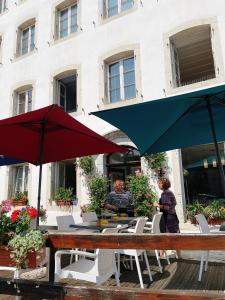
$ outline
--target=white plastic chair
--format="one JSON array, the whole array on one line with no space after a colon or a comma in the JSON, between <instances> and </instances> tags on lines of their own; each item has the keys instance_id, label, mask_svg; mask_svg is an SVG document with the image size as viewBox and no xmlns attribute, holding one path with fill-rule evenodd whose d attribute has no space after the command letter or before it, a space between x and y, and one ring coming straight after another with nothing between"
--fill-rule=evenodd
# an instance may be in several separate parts
<instances>
[{"instance_id":1,"label":"white plastic chair","mask_svg":"<svg viewBox=\"0 0 225 300\"><path fill-rule=\"evenodd\" d=\"M117 286L120 286L119 278L115 260L115 250L111 249L97 249L95 253L91 253L83 251L71 250L60 250L55 253L55 281L58 281L63 278L71 278L89 281L94 283L101 284L108 280L114 273L116 280ZM63 268L61 266L61 256L64 254L73 254L78 255L81 257L78 261L71 264ZM108 228L103 230L103 233L117 233L120 228Z\"/></svg>"},{"instance_id":2,"label":"white plastic chair","mask_svg":"<svg viewBox=\"0 0 225 300\"><path fill-rule=\"evenodd\" d=\"M98 218L95 212L88 212L86 213L82 213L82 218L83 222L88 222L97 221L98 219Z\"/></svg>"},{"instance_id":3,"label":"white plastic chair","mask_svg":"<svg viewBox=\"0 0 225 300\"><path fill-rule=\"evenodd\" d=\"M204 234L215 233L213 234L217 234L224 233L218 230L220 229L210 229L210 228L206 219L204 215L202 214L196 214L195 217L198 223L200 232ZM204 250L206 251L202 251L201 258L199 274L198 281L201 281L203 270L204 267L204 271L207 271L208 266L209 250ZM205 269L204 266L204 262L205 264Z\"/></svg>"},{"instance_id":4,"label":"white plastic chair","mask_svg":"<svg viewBox=\"0 0 225 300\"><path fill-rule=\"evenodd\" d=\"M62 231L65 230L71 229L70 226L71 225L75 225L75 221L73 216L71 215L64 215L60 216L56 216L56 220L58 228L58 230ZM73 259L73 255L71 255L70 259L70 263L72 263ZM75 259L76 262L78 260L78 256L76 254ZM78 250L78 248L74 249L77 250Z\"/></svg>"},{"instance_id":5,"label":"white plastic chair","mask_svg":"<svg viewBox=\"0 0 225 300\"><path fill-rule=\"evenodd\" d=\"M64 215L60 216L56 216L56 220L58 228L58 230L65 230L70 229L70 225L75 225L75 221L73 216L71 215Z\"/></svg>"},{"instance_id":6,"label":"white plastic chair","mask_svg":"<svg viewBox=\"0 0 225 300\"><path fill-rule=\"evenodd\" d=\"M160 234L160 221L163 213L159 212L159 213L154 214L152 222L146 222L146 225L149 225L147 226L145 226L144 229L149 231L154 234ZM160 273L163 273L161 264L158 250L155 250L155 253L157 261L159 267ZM167 253L165 250L165 257L167 261L168 264L170 264L169 257L168 259ZM148 226L150 225L150 227Z\"/></svg>"},{"instance_id":7,"label":"white plastic chair","mask_svg":"<svg viewBox=\"0 0 225 300\"><path fill-rule=\"evenodd\" d=\"M118 273L120 276L120 254L127 255L131 257L135 257L135 260L137 268L141 288L144 288L142 276L140 266L139 259L137 258L143 254L145 259L146 265L148 270L150 281L153 281L149 264L146 252L145 250L127 249L120 249L116 250L116 252L118 255ZM135 227L133 231L131 232L135 233L140 234L138 233L143 233L144 228L146 221L146 219L142 217L138 218L137 217L137 222Z\"/></svg>"}]
</instances>

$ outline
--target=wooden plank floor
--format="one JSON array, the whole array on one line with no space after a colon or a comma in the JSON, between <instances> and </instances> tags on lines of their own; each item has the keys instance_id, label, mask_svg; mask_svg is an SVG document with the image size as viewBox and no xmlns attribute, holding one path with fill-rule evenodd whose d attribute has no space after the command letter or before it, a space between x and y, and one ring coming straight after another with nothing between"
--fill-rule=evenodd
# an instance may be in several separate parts
<instances>
[{"instance_id":1,"label":"wooden plank floor","mask_svg":"<svg viewBox=\"0 0 225 300\"><path fill-rule=\"evenodd\" d=\"M144 285L147 289L170 290L174 290L203 291L201 292L210 291L224 294L225 286L225 264L213 262L209 262L208 271L203 273L202 281L198 283L199 261L187 260L182 259L178 260L170 258L171 264L168 266L166 261L162 259L162 263L164 271L163 274L160 273L154 257L149 259L153 277L153 282L150 282L147 272L143 263L141 263ZM128 288L140 288L136 267L133 271L126 270L123 266L121 269L121 278L120 276L121 287ZM77 280L68 279L60 281L67 285L83 285L94 286L95 284ZM112 278L103 285L108 286L116 286L115 278ZM0 300L8 300L15 299L15 297L0 295ZM6 273L0 272L0 277L5 277Z\"/></svg>"}]
</instances>

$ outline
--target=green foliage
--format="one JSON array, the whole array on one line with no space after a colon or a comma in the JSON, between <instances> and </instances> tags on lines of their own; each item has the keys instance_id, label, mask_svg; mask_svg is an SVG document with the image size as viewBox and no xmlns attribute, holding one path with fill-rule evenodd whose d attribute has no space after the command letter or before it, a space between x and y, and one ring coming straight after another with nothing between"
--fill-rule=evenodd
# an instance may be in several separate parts
<instances>
[{"instance_id":1,"label":"green foliage","mask_svg":"<svg viewBox=\"0 0 225 300\"><path fill-rule=\"evenodd\" d=\"M198 201L197 201L192 204L187 206L187 215L190 220L194 220L196 215L201 213L202 214L209 220L211 220L219 218L225 218L225 209L219 200L215 200L210 204L206 206L205 206Z\"/></svg>"},{"instance_id":2,"label":"green foliage","mask_svg":"<svg viewBox=\"0 0 225 300\"><path fill-rule=\"evenodd\" d=\"M0 244L3 245L7 245L9 241L14 233L15 229L15 224L12 223L10 217L6 215L8 214L5 212L1 212L0 215Z\"/></svg>"},{"instance_id":3,"label":"green foliage","mask_svg":"<svg viewBox=\"0 0 225 300\"><path fill-rule=\"evenodd\" d=\"M152 154L148 156L146 156L144 157L148 164L148 167L153 170L161 169L164 165L166 161L166 154L165 152L161 152L159 153Z\"/></svg>"},{"instance_id":4,"label":"green foliage","mask_svg":"<svg viewBox=\"0 0 225 300\"><path fill-rule=\"evenodd\" d=\"M200 213L206 216L205 209L203 205L197 201L192 204L188 205L187 206L187 215L188 219L193 220L195 220L195 215L200 214Z\"/></svg>"},{"instance_id":5,"label":"green foliage","mask_svg":"<svg viewBox=\"0 0 225 300\"><path fill-rule=\"evenodd\" d=\"M27 262L27 257L29 252L38 251L40 251L44 244L44 239L42 234L40 230L31 230L24 234L18 234L13 237L14 238L9 241L9 247L12 248L11 256L12 260L16 263L17 268L23 268L27 266L28 260Z\"/></svg>"},{"instance_id":6,"label":"green foliage","mask_svg":"<svg viewBox=\"0 0 225 300\"><path fill-rule=\"evenodd\" d=\"M222 206L220 201L216 200L214 201L209 205L205 208L206 216L207 214L208 219L225 218L225 210L223 206Z\"/></svg>"},{"instance_id":7,"label":"green foliage","mask_svg":"<svg viewBox=\"0 0 225 300\"><path fill-rule=\"evenodd\" d=\"M91 177L89 181L88 180L90 195L90 203L87 208L88 211L95 211L97 215L99 215L103 212L104 208L104 204L107 196L107 186L108 182L107 178L99 175L97 175L92 177Z\"/></svg>"},{"instance_id":8,"label":"green foliage","mask_svg":"<svg viewBox=\"0 0 225 300\"><path fill-rule=\"evenodd\" d=\"M73 188L71 187L68 188L60 187L56 192L54 196L54 200L71 200L73 197Z\"/></svg>"},{"instance_id":9,"label":"green foliage","mask_svg":"<svg viewBox=\"0 0 225 300\"><path fill-rule=\"evenodd\" d=\"M92 156L85 156L80 158L79 157L78 164L79 166L83 171L86 176L90 176L92 174L93 170L93 160Z\"/></svg>"},{"instance_id":10,"label":"green foliage","mask_svg":"<svg viewBox=\"0 0 225 300\"><path fill-rule=\"evenodd\" d=\"M154 191L152 189L149 184L148 177L147 175L142 175L137 177L135 176L129 176L127 182L127 187L134 199L135 214L138 216L144 216L151 217L153 213L153 208L154 210L153 204L156 200L156 195Z\"/></svg>"},{"instance_id":11,"label":"green foliage","mask_svg":"<svg viewBox=\"0 0 225 300\"><path fill-rule=\"evenodd\" d=\"M27 194L22 192L16 192L14 196L12 198L13 201L20 201L27 200Z\"/></svg>"}]
</instances>

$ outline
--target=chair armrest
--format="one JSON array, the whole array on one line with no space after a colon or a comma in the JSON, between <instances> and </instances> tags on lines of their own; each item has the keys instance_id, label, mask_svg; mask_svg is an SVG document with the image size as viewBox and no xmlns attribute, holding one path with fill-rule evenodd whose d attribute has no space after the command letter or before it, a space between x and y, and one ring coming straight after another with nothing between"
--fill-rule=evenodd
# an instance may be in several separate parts
<instances>
[{"instance_id":1,"label":"chair armrest","mask_svg":"<svg viewBox=\"0 0 225 300\"><path fill-rule=\"evenodd\" d=\"M150 227L144 227L144 230L152 232L152 228Z\"/></svg>"},{"instance_id":2,"label":"chair armrest","mask_svg":"<svg viewBox=\"0 0 225 300\"><path fill-rule=\"evenodd\" d=\"M84 256L92 258L96 258L98 256L94 253L86 252L87 251L71 250L58 250L57 252L56 250L55 257L58 257L62 255L63 254L69 254L69 255L73 254L81 256Z\"/></svg>"},{"instance_id":3,"label":"chair armrest","mask_svg":"<svg viewBox=\"0 0 225 300\"><path fill-rule=\"evenodd\" d=\"M152 227L153 226L153 222L148 221L148 222L145 223L145 225L149 226L147 227Z\"/></svg>"}]
</instances>

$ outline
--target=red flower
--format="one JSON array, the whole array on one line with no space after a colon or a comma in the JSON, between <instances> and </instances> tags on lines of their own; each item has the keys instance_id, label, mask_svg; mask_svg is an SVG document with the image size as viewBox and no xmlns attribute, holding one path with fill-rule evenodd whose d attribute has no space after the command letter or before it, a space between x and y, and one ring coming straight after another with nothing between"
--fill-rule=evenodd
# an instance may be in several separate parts
<instances>
[{"instance_id":1,"label":"red flower","mask_svg":"<svg viewBox=\"0 0 225 300\"><path fill-rule=\"evenodd\" d=\"M27 213L30 217L30 219L35 219L38 215L37 209L36 208L28 207L26 210Z\"/></svg>"},{"instance_id":2,"label":"red flower","mask_svg":"<svg viewBox=\"0 0 225 300\"><path fill-rule=\"evenodd\" d=\"M11 215L11 221L13 222L17 221L19 214L20 216L21 210L14 210L12 214Z\"/></svg>"}]
</instances>

